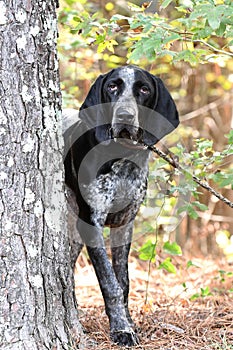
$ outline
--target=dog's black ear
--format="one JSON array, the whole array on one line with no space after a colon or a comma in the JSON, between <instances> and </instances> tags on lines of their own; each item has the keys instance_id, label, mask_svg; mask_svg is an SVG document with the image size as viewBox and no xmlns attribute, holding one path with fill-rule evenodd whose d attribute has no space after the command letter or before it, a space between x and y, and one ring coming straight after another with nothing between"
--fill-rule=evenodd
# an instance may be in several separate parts
<instances>
[{"instance_id":1,"label":"dog's black ear","mask_svg":"<svg viewBox=\"0 0 233 350\"><path fill-rule=\"evenodd\" d=\"M103 88L104 84L110 73L105 73L107 74L100 75L96 80L91 87L85 100L81 106L79 116L80 118L85 124L89 129L95 129L95 136L97 141L100 142L107 141L111 139L111 115L108 111L109 104L107 104L104 97Z\"/></svg>"},{"instance_id":2,"label":"dog's black ear","mask_svg":"<svg viewBox=\"0 0 233 350\"><path fill-rule=\"evenodd\" d=\"M155 76L151 75L154 82L155 90L155 98L153 107L153 112L149 113L148 118L147 116L143 136L143 141L148 145L152 145L156 143L166 135L173 131L179 124L179 118L177 109L174 101L165 86L161 79Z\"/></svg>"},{"instance_id":3,"label":"dog's black ear","mask_svg":"<svg viewBox=\"0 0 233 350\"><path fill-rule=\"evenodd\" d=\"M157 95L156 102L154 110L162 115L173 125L174 129L179 125L179 118L177 109L175 103L167 89L161 79L155 76L154 75L154 79L156 84L156 90Z\"/></svg>"},{"instance_id":4,"label":"dog's black ear","mask_svg":"<svg viewBox=\"0 0 233 350\"><path fill-rule=\"evenodd\" d=\"M96 80L91 87L85 100L81 106L80 109L80 111L87 108L100 104L101 104L102 100L102 91L103 83L105 80L107 74L103 75L100 75Z\"/></svg>"}]
</instances>

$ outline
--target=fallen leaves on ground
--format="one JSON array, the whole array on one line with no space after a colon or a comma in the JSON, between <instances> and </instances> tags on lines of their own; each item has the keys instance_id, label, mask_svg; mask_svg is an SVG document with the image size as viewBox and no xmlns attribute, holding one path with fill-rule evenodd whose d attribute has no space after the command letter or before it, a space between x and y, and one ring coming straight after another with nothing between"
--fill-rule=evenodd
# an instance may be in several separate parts
<instances>
[{"instance_id":1,"label":"fallen leaves on ground","mask_svg":"<svg viewBox=\"0 0 233 350\"><path fill-rule=\"evenodd\" d=\"M156 350L174 350L178 349L191 350L233 350L233 307L232 290L233 286L232 265L228 264L225 260L195 259L195 266L187 267L188 258L180 257L176 259L177 274L169 274L152 266L148 277L148 263L141 261L131 256L129 265L131 286L130 293L130 309L132 317L137 325L140 345L133 349ZM111 343L109 337L109 326L107 317L104 310L104 304L94 271L85 254L81 254L77 264L76 283L76 292L80 313L80 319L86 333L83 344L83 349L92 349L106 350L123 348ZM200 290L206 290L207 286L209 292L206 297ZM196 294L194 300L190 300Z\"/></svg>"}]
</instances>

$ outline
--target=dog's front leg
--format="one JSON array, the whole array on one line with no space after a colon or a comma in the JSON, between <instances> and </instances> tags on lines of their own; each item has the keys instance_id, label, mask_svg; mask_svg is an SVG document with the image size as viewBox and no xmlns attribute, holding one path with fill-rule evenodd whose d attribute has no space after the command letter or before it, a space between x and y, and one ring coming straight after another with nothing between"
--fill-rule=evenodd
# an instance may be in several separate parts
<instances>
[{"instance_id":1,"label":"dog's front leg","mask_svg":"<svg viewBox=\"0 0 233 350\"><path fill-rule=\"evenodd\" d=\"M124 300L124 304L127 318L132 327L135 327L134 323L131 318L128 308L129 281L128 266L128 257L130 249L132 237L133 226L133 222L118 228L111 228L111 242L112 262L114 271L118 281L123 291Z\"/></svg>"},{"instance_id":2,"label":"dog's front leg","mask_svg":"<svg viewBox=\"0 0 233 350\"><path fill-rule=\"evenodd\" d=\"M130 322L128 321L125 309L123 291L118 281L114 271L112 265L109 261L103 238L102 231L106 217L106 209L105 212L96 211L89 220L90 224L83 220L84 214L80 211L80 216L77 223L77 227L83 240L86 245L88 253L96 273L96 274L104 300L105 304L106 313L109 319L110 325L110 331L111 339L116 343L120 345L132 346L138 344L138 339L131 326Z\"/></svg>"},{"instance_id":3,"label":"dog's front leg","mask_svg":"<svg viewBox=\"0 0 233 350\"><path fill-rule=\"evenodd\" d=\"M111 339L116 343L120 345L132 346L138 344L138 340L129 322L128 321L125 309L123 292L121 287L119 284L107 255L106 249L103 247L93 247L87 246L87 249L98 279L105 303L106 312L109 318L110 325Z\"/></svg>"}]
</instances>

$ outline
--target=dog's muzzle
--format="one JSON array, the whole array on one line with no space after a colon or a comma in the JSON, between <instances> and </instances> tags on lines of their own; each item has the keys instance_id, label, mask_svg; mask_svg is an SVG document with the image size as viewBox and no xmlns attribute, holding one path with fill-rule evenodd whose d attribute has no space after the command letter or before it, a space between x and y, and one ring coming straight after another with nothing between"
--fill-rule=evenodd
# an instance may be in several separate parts
<instances>
[{"instance_id":1,"label":"dog's muzzle","mask_svg":"<svg viewBox=\"0 0 233 350\"><path fill-rule=\"evenodd\" d=\"M111 135L115 142L118 142L127 147L132 148L144 148L144 145L142 143L142 131L139 126L138 111L138 107L136 103L132 97L130 100L121 101L115 104L113 108L113 117L111 131Z\"/></svg>"},{"instance_id":2,"label":"dog's muzzle","mask_svg":"<svg viewBox=\"0 0 233 350\"><path fill-rule=\"evenodd\" d=\"M117 138L126 139L136 141L138 141L138 133L139 129L138 118L138 113L137 109L130 105L126 106L118 105L119 106L115 106L113 115L112 128L112 136L114 139Z\"/></svg>"},{"instance_id":3,"label":"dog's muzzle","mask_svg":"<svg viewBox=\"0 0 233 350\"><path fill-rule=\"evenodd\" d=\"M138 141L138 134L139 130L138 127L132 126L134 125L126 124L117 123L112 125L112 138L118 138L131 140L136 141Z\"/></svg>"}]
</instances>

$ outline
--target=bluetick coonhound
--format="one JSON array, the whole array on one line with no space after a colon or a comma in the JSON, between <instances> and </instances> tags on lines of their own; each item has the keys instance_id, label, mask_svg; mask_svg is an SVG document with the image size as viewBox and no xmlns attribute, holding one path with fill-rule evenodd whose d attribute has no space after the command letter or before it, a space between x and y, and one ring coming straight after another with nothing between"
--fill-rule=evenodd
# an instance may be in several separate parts
<instances>
[{"instance_id":1,"label":"bluetick coonhound","mask_svg":"<svg viewBox=\"0 0 233 350\"><path fill-rule=\"evenodd\" d=\"M70 193L75 197L75 201L71 204L78 217L76 226L70 239L71 243L71 257L73 265L84 243L85 244L96 273L104 299L106 312L110 323L110 334L112 341L120 345L131 346L138 344L138 340L128 308L129 279L128 274L128 257L132 236L133 222L146 193L148 172L149 146L156 144L161 138L175 129L179 123L177 110L174 102L161 79L140 68L133 66L126 66L111 70L108 74L100 75L91 88L80 110L79 115L72 119L71 125L66 124L64 133L65 145L65 179ZM109 261L102 233L104 226L110 227L110 234L112 262Z\"/></svg>"}]
</instances>

